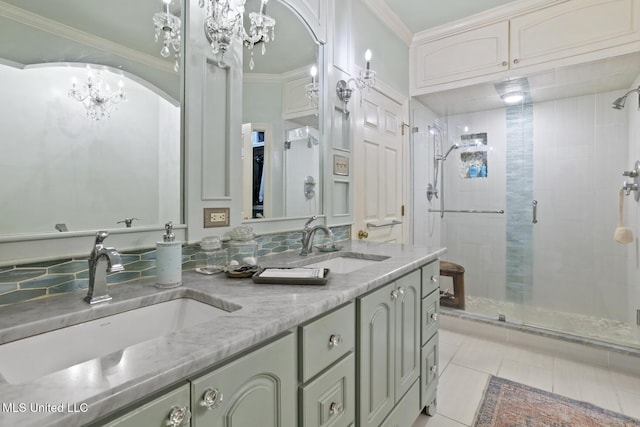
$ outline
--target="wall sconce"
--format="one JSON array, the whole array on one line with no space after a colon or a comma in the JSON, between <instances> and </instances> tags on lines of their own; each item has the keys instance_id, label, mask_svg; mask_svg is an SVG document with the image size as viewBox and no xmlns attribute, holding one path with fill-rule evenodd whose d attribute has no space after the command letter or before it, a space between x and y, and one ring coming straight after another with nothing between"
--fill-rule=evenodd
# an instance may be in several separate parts
<instances>
[{"instance_id":1,"label":"wall sconce","mask_svg":"<svg viewBox=\"0 0 640 427\"><path fill-rule=\"evenodd\" d=\"M265 14L268 0L262 0L259 13L253 12L249 13L250 28L248 33L244 28L243 21L245 0L200 0L199 4L202 8L207 3L207 16L205 20L205 34L211 45L213 53L219 56L218 66L225 69L224 57L234 39L240 41L251 51L251 58L249 64L250 70L254 69L253 49L256 44L262 43L261 52L263 56L266 51L266 44L274 38L275 19Z\"/></svg>"},{"instance_id":2,"label":"wall sconce","mask_svg":"<svg viewBox=\"0 0 640 427\"><path fill-rule=\"evenodd\" d=\"M119 88L115 91L111 91L110 87L102 79L99 71L95 75L90 68L85 82L80 89L77 86L77 79L73 76L72 83L72 88L69 90L68 95L83 104L87 111L87 116L97 121L110 117L111 110L118 104L127 100L125 92L123 90L123 83L121 79L118 84Z\"/></svg>"},{"instance_id":3,"label":"wall sconce","mask_svg":"<svg viewBox=\"0 0 640 427\"><path fill-rule=\"evenodd\" d=\"M317 68L315 65L310 68L310 74L312 79L311 83L305 84L305 93L307 100L308 98L310 108L318 108L319 90L319 85L316 80L317 72Z\"/></svg>"},{"instance_id":4,"label":"wall sconce","mask_svg":"<svg viewBox=\"0 0 640 427\"><path fill-rule=\"evenodd\" d=\"M352 95L353 89L348 86L352 82L354 83L356 88L361 91L366 88L367 92L374 88L376 83L376 72L370 69L370 64L372 56L371 52L368 48L365 54L366 66L365 70L361 70L356 78L352 78L347 81L343 80L338 81L336 88L337 95L343 104L343 112L348 114L347 105Z\"/></svg>"},{"instance_id":5,"label":"wall sconce","mask_svg":"<svg viewBox=\"0 0 640 427\"><path fill-rule=\"evenodd\" d=\"M165 11L154 14L153 19L155 30L155 42L157 43L162 34L163 46L160 52L161 56L165 58L169 57L171 49L173 50L175 59L174 64L174 69L177 73L179 69L179 64L181 41L181 20L170 12L169 7L172 1L173 0L163 0L165 7Z\"/></svg>"}]
</instances>

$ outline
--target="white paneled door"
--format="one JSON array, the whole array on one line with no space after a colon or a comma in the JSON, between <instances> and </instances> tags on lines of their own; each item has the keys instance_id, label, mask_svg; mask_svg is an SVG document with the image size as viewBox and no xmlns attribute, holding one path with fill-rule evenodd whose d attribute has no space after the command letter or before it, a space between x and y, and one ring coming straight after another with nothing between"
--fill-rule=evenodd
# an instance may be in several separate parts
<instances>
[{"instance_id":1,"label":"white paneled door","mask_svg":"<svg viewBox=\"0 0 640 427\"><path fill-rule=\"evenodd\" d=\"M404 148L409 137L408 132L403 135L403 113L405 109L402 104L395 101L376 90L363 94L360 117L364 125L356 127L361 130L356 134L354 149L354 183L355 191L353 239L362 238L370 240L400 243L404 242L405 228L403 215L406 183L404 171Z\"/></svg>"}]
</instances>

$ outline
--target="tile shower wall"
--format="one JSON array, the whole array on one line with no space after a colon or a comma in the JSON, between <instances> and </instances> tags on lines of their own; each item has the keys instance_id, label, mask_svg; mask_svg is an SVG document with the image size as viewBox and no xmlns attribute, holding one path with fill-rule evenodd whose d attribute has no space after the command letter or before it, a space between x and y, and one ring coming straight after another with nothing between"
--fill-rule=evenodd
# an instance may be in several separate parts
<instances>
[{"instance_id":1,"label":"tile shower wall","mask_svg":"<svg viewBox=\"0 0 640 427\"><path fill-rule=\"evenodd\" d=\"M56 260L25 264L7 267L0 267L0 306L40 298L84 290L88 288L88 264L86 258L67 258ZM107 278L108 284L114 284L127 282L156 275L156 252L154 247L140 250L122 252L121 257L126 271L110 274ZM258 255L263 256L301 248L301 232L291 232L260 236L256 238L258 245ZM183 270L189 270L195 268L204 257L198 245L183 246L183 258L182 262ZM341 226L332 228L336 241L348 240L350 235L350 226ZM325 236L318 235L315 239L320 240Z\"/></svg>"},{"instance_id":2,"label":"tile shower wall","mask_svg":"<svg viewBox=\"0 0 640 427\"><path fill-rule=\"evenodd\" d=\"M627 310L629 319L633 319L637 317L637 312L640 308L640 248L638 243L640 232L640 203L631 203L627 197L628 202L625 206L625 213L628 224L633 230L635 234L636 243L632 245L627 245L627 252L628 292L627 297L628 305ZM630 96L627 100L627 104L626 113L629 119L628 122L629 129L628 134L628 162L634 162L640 159L640 119L638 98L634 96ZM640 84L640 76L638 76L630 88L637 88ZM635 329L636 337L640 342L640 325L636 325ZM629 322L633 325L633 321Z\"/></svg>"}]
</instances>

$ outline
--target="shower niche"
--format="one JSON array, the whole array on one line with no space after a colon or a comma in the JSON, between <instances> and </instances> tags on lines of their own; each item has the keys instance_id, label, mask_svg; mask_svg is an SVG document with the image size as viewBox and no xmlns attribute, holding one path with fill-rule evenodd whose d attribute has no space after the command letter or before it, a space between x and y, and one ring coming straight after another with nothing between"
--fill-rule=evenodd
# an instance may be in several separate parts
<instances>
[{"instance_id":1,"label":"shower niche","mask_svg":"<svg viewBox=\"0 0 640 427\"><path fill-rule=\"evenodd\" d=\"M461 134L460 148L465 148L466 150L461 152L459 158L459 174L462 179L468 179L485 178L488 176L487 133Z\"/></svg>"}]
</instances>

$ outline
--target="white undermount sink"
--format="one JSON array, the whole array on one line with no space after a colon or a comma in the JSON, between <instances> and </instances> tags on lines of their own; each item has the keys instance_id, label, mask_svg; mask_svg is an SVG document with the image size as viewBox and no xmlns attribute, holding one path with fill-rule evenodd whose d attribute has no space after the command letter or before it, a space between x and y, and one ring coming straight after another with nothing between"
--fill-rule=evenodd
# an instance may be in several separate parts
<instances>
[{"instance_id":1,"label":"white undermount sink","mask_svg":"<svg viewBox=\"0 0 640 427\"><path fill-rule=\"evenodd\" d=\"M352 253L348 252L342 253L338 252L335 256L325 260L306 264L305 267L322 268L328 268L333 273L344 274L348 273L377 264L379 262L389 258L388 256L370 254Z\"/></svg>"},{"instance_id":2,"label":"white undermount sink","mask_svg":"<svg viewBox=\"0 0 640 427\"><path fill-rule=\"evenodd\" d=\"M69 367L124 349L129 346L178 331L228 313L220 308L189 298L180 298L131 310L70 326L0 345L0 373L9 384L20 384Z\"/></svg>"}]
</instances>

